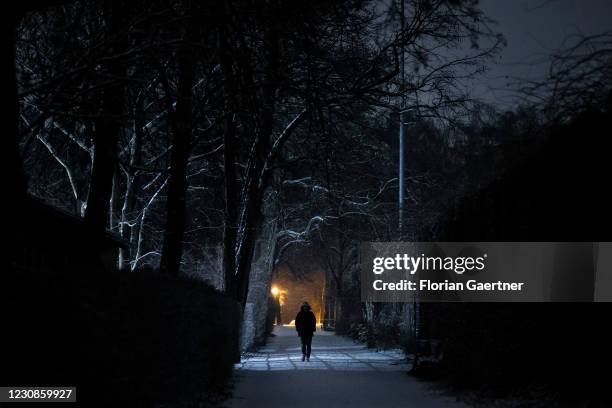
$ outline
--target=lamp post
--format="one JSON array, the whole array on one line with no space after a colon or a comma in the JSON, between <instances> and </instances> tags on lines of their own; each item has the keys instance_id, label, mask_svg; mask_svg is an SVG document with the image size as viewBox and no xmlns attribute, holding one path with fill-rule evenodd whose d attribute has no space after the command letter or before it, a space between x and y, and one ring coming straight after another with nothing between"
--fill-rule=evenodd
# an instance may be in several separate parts
<instances>
[{"instance_id":1,"label":"lamp post","mask_svg":"<svg viewBox=\"0 0 612 408\"><path fill-rule=\"evenodd\" d=\"M405 134L406 136L405 127L406 113L413 108L405 109L402 107L399 113L399 155L398 160L399 164L398 169L398 181L399 179L398 191L398 240L403 242L404 236L405 212L405 193L406 189L405 184Z\"/></svg>"},{"instance_id":2,"label":"lamp post","mask_svg":"<svg viewBox=\"0 0 612 408\"><path fill-rule=\"evenodd\" d=\"M404 167L404 142L405 136L404 132L405 92L403 88L405 80L405 57L404 48L402 44L400 60L400 84L402 88L402 95L399 116L399 162L398 177L399 181L398 208L398 235L399 241L403 241L404 219L404 196L405 192ZM405 27L405 9L404 0L400 0L400 19L402 35Z\"/></svg>"},{"instance_id":3,"label":"lamp post","mask_svg":"<svg viewBox=\"0 0 612 408\"><path fill-rule=\"evenodd\" d=\"M405 135L404 126L406 107L406 100L404 87L405 79L405 55L404 46L402 45L400 57L400 83L402 92L399 116L399 150L398 187L399 191L398 198L398 235L399 241L403 241L404 237L404 202L405 198L404 153ZM419 304L417 299L417 295L415 292L412 308L412 328L415 345L414 356L414 368L418 365L419 360L418 351L418 338L419 332L418 328L419 310ZM400 20L402 35L404 34L405 24L405 7L404 0L400 0ZM418 96L417 98L417 110L418 108Z\"/></svg>"},{"instance_id":4,"label":"lamp post","mask_svg":"<svg viewBox=\"0 0 612 408\"><path fill-rule=\"evenodd\" d=\"M399 174L398 178L399 180L398 208L399 213L398 220L398 235L399 241L403 241L404 215L404 197L405 189L404 182L405 184L404 175L404 137L405 139L404 130L404 110L401 110L399 114L399 168L398 170Z\"/></svg>"}]
</instances>

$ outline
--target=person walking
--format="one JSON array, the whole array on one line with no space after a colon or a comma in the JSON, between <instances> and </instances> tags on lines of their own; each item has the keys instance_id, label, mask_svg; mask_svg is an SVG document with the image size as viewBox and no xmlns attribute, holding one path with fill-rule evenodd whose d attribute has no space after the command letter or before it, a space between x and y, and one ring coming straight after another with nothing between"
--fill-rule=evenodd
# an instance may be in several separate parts
<instances>
[{"instance_id":1,"label":"person walking","mask_svg":"<svg viewBox=\"0 0 612 408\"><path fill-rule=\"evenodd\" d=\"M312 337L316 329L316 318L308 302L304 302L301 307L295 319L295 325L298 335L301 339L302 347L302 361L309 361L311 352Z\"/></svg>"}]
</instances>

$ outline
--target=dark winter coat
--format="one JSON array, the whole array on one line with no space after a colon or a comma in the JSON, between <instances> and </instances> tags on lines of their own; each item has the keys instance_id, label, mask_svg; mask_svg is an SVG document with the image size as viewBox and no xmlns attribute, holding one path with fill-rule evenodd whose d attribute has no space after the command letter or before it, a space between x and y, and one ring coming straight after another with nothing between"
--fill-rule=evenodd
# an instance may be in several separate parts
<instances>
[{"instance_id":1,"label":"dark winter coat","mask_svg":"<svg viewBox=\"0 0 612 408\"><path fill-rule=\"evenodd\" d=\"M307 309L306 310L302 309L297 315L295 319L295 326L299 336L312 336L316 329L316 319L314 313Z\"/></svg>"}]
</instances>

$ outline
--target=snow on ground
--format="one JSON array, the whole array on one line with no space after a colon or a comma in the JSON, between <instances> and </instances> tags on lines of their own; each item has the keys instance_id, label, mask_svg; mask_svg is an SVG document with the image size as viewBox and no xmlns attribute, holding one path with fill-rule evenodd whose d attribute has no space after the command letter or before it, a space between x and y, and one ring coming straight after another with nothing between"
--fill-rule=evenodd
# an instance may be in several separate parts
<instances>
[{"instance_id":1,"label":"snow on ground","mask_svg":"<svg viewBox=\"0 0 612 408\"><path fill-rule=\"evenodd\" d=\"M329 332L318 331L313 339L311 361L302 363L299 339L293 327L276 327L274 333L267 346L254 353L243 356L243 361L236 365L236 382L233 399L227 404L232 408L253 407L275 408L302 407L316 408L335 407L426 407L464 407L451 399L438 395L407 374L410 364L399 350L385 351L375 351Z\"/></svg>"}]
</instances>

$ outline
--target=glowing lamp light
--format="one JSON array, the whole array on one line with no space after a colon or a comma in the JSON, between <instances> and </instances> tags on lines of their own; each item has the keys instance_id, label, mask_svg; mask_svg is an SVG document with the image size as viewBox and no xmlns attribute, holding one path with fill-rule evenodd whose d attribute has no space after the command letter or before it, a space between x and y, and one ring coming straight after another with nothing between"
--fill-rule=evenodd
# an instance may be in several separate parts
<instances>
[{"instance_id":1,"label":"glowing lamp light","mask_svg":"<svg viewBox=\"0 0 612 408\"><path fill-rule=\"evenodd\" d=\"M271 288L271 292L273 296L277 297L280 293L280 291L278 287L276 286L274 286Z\"/></svg>"}]
</instances>

